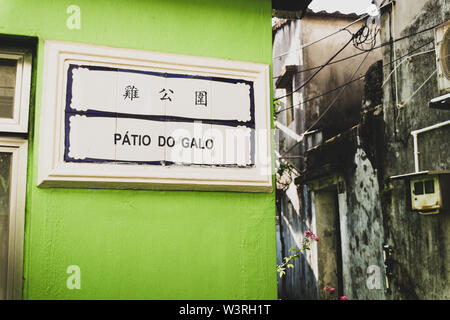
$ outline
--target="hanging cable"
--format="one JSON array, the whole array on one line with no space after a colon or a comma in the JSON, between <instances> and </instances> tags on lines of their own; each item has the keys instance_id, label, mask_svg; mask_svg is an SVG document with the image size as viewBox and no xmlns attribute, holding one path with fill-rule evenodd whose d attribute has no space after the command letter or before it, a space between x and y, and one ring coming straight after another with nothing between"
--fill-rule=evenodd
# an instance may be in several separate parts
<instances>
[{"instance_id":1,"label":"hanging cable","mask_svg":"<svg viewBox=\"0 0 450 320\"><path fill-rule=\"evenodd\" d=\"M371 50L375 50L399 41L401 41L405 39L434 29L438 26L442 24L443 23L439 23L433 26L405 36L392 40L392 42L390 41L385 42L375 47ZM358 56L363 54L366 52L362 51L364 52L359 52L355 54L333 61L329 63L328 64L329 65L335 64ZM294 73L297 74L315 70L323 67L328 65L326 64L321 64L323 65L320 65L300 70ZM282 76L275 76L277 77L273 77L273 79L277 79L281 77Z\"/></svg>"},{"instance_id":2,"label":"hanging cable","mask_svg":"<svg viewBox=\"0 0 450 320\"><path fill-rule=\"evenodd\" d=\"M365 75L361 75L360 77L356 78L353 80L345 83L340 86L339 86L328 91L324 92L320 94L304 100L298 104L279 110L276 111L277 113L278 114L282 112L286 111L304 104L308 102L312 101L327 95L338 90L343 87L348 85L352 83L360 80L366 77Z\"/></svg>"},{"instance_id":3,"label":"hanging cable","mask_svg":"<svg viewBox=\"0 0 450 320\"><path fill-rule=\"evenodd\" d=\"M357 23L369 17L369 14L365 14L360 17L360 18L333 32L332 33L322 37L318 39L308 43L293 51L289 51L282 54L276 56L272 58L274 60L281 57L285 56L293 52L296 52L313 45L328 38L337 34L343 31L347 31L350 32L348 28ZM384 0L379 8L380 10L385 7L392 4L395 1L391 1L386 4L382 4L386 1Z\"/></svg>"},{"instance_id":4,"label":"hanging cable","mask_svg":"<svg viewBox=\"0 0 450 320\"><path fill-rule=\"evenodd\" d=\"M318 67L320 68L310 76L300 87L293 91L292 92L280 97L274 98L273 102L274 101L277 101L281 99L291 95L296 92L302 88L307 84L325 67L330 64L333 59L350 43L347 43L343 48L323 65ZM435 27L440 25L441 24L437 24L437 25L420 31L406 36L404 36L392 41L386 42L382 44L383 46L393 44L391 43L396 42L416 35L420 33L425 32L430 30L434 30ZM354 36L358 36L360 31L362 31L363 27L358 31L358 32L354 34ZM369 50L372 51L376 49L381 46L377 46ZM351 42L353 38L353 37L350 41Z\"/></svg>"},{"instance_id":5,"label":"hanging cable","mask_svg":"<svg viewBox=\"0 0 450 320\"><path fill-rule=\"evenodd\" d=\"M384 87L385 85L388 81L392 75L397 69L399 67L405 62L416 56L432 52L436 51L434 47L433 49L422 52L416 53L418 54L411 55L407 57L394 67L394 68L386 78L383 83L381 87ZM396 61L395 59L394 61Z\"/></svg>"},{"instance_id":6,"label":"hanging cable","mask_svg":"<svg viewBox=\"0 0 450 320\"><path fill-rule=\"evenodd\" d=\"M437 70L436 68L425 81L412 93L412 95L405 100L400 104L397 105L397 108L400 109L404 108L406 104L410 102L411 100L424 86L437 72Z\"/></svg>"},{"instance_id":7,"label":"hanging cable","mask_svg":"<svg viewBox=\"0 0 450 320\"><path fill-rule=\"evenodd\" d=\"M345 84L340 87L344 87L343 88L340 93L332 102L316 121L302 134L300 136L303 138L299 141L298 141L285 152L282 154L281 158L285 157L289 152L303 140L304 135L308 133L323 117L332 107L337 100L344 91L346 86L351 83L365 77L366 76L362 76L362 77L354 79L349 81ZM405 107L407 103L409 103L412 99L425 85L436 73L438 69L435 69L419 87L413 92L411 96L405 99L403 103L397 106L398 109L401 109ZM408 56L406 59L422 54L427 53L433 50L429 50L424 52L413 55ZM360 64L354 74L356 74L357 71L361 66L371 51L368 51L364 60ZM410 54L418 49L418 47L412 51L406 54L401 57L397 58L397 60L404 58L404 56ZM392 62L382 66L384 67L392 64L396 61L392 61ZM331 90L336 92L336 89ZM433 41L426 43L429 44Z\"/></svg>"},{"instance_id":8,"label":"hanging cable","mask_svg":"<svg viewBox=\"0 0 450 320\"><path fill-rule=\"evenodd\" d=\"M331 109L339 98L340 98L342 94L345 90L347 86L344 86L338 94L328 106L325 110L314 122L311 126L300 135L303 138L299 141L298 141L285 152L284 152L282 156L286 155L300 143L303 141L304 135L308 133ZM365 56L351 76L350 81L354 79L353 78L359 70L366 60L372 51L368 51Z\"/></svg>"},{"instance_id":9,"label":"hanging cable","mask_svg":"<svg viewBox=\"0 0 450 320\"><path fill-rule=\"evenodd\" d=\"M364 79L367 75L361 75L361 76L343 84L340 86L307 99L303 101L298 104L276 111L277 114L291 109L297 107L306 103L322 97L336 91L337 90L354 82ZM405 61L415 56L435 51L435 49L429 50L415 54L413 53L422 48L434 42L434 40L432 40L410 51L393 61L389 63L383 65L382 68L384 68L391 65L397 61L401 59L405 58ZM392 71L385 81L385 83L392 74ZM399 64L400 65L403 63L403 61ZM382 86L384 86L384 82Z\"/></svg>"},{"instance_id":10,"label":"hanging cable","mask_svg":"<svg viewBox=\"0 0 450 320\"><path fill-rule=\"evenodd\" d=\"M339 93L325 110L311 126L304 132L307 132L313 128L328 112L333 107L336 102L340 97L345 90L348 85L344 87L343 87ZM368 57L371 52L372 51L368 51L366 55L362 61L360 63L350 78L350 81L352 81L354 77L359 70L362 66Z\"/></svg>"},{"instance_id":11,"label":"hanging cable","mask_svg":"<svg viewBox=\"0 0 450 320\"><path fill-rule=\"evenodd\" d=\"M277 101L291 95L296 92L298 91L308 84L321 70L337 56L352 42L354 38L358 36L363 29L363 27L361 27L358 31L358 32L354 34L346 44L340 49L328 60L326 64L321 67L316 71L302 84L297 88L291 92L283 96L279 97L273 99L273 101Z\"/></svg>"}]
</instances>

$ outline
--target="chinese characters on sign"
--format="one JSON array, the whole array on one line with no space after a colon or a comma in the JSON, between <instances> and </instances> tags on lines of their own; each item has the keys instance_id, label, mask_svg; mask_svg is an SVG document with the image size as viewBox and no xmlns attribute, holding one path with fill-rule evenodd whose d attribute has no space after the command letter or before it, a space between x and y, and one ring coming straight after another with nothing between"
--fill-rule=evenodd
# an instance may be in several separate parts
<instances>
[{"instance_id":1,"label":"chinese characters on sign","mask_svg":"<svg viewBox=\"0 0 450 320\"><path fill-rule=\"evenodd\" d=\"M171 97L174 92L174 91L170 89L166 90L167 89L163 89L158 93L162 94L162 97L159 99L163 101L166 100L172 101Z\"/></svg>"},{"instance_id":2,"label":"chinese characters on sign","mask_svg":"<svg viewBox=\"0 0 450 320\"><path fill-rule=\"evenodd\" d=\"M195 94L195 104L199 106L207 106L207 92L205 91L196 91Z\"/></svg>"},{"instance_id":3,"label":"chinese characters on sign","mask_svg":"<svg viewBox=\"0 0 450 320\"><path fill-rule=\"evenodd\" d=\"M38 173L37 182L39 187L124 188L143 189L225 191L242 192L271 192L273 188L271 137L270 65L209 57L199 57L125 48L117 48L47 40L44 44L42 107L40 123Z\"/></svg>"},{"instance_id":4,"label":"chinese characters on sign","mask_svg":"<svg viewBox=\"0 0 450 320\"><path fill-rule=\"evenodd\" d=\"M253 82L239 79L230 79L172 74L142 71L138 72L126 69L104 68L100 70L90 66L69 65L68 77L73 77L68 89L68 98L66 102L66 133L64 158L66 162L107 162L164 165L191 165L248 167L254 165L254 131L255 127L254 110Z\"/></svg>"},{"instance_id":5,"label":"chinese characters on sign","mask_svg":"<svg viewBox=\"0 0 450 320\"><path fill-rule=\"evenodd\" d=\"M134 86L129 85L125 87L124 99L128 99L127 98L131 100L138 98L139 98L138 93L138 89Z\"/></svg>"},{"instance_id":6,"label":"chinese characters on sign","mask_svg":"<svg viewBox=\"0 0 450 320\"><path fill-rule=\"evenodd\" d=\"M138 91L139 93L139 89L134 86L130 85L129 85L125 87L124 99L128 99L132 100L138 98L139 98ZM207 92L205 91L195 91L195 105L200 106L207 106ZM174 93L174 91L170 89L166 90L167 89L163 89L158 93L161 94L160 100L165 101L163 100L167 100L172 101L172 98L171 98Z\"/></svg>"}]
</instances>

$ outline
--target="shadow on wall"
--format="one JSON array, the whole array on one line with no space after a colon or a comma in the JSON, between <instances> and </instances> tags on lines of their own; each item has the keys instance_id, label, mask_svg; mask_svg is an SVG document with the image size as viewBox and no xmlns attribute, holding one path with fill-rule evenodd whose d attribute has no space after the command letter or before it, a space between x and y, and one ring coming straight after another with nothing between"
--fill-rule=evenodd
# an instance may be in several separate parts
<instances>
[{"instance_id":1,"label":"shadow on wall","mask_svg":"<svg viewBox=\"0 0 450 320\"><path fill-rule=\"evenodd\" d=\"M293 261L294 267L287 270L286 274L281 279L278 275L278 298L284 300L314 300L318 299L318 284L316 275L310 264L311 258L311 251L300 252L299 259ZM289 257L292 253L288 252L291 247L298 248L298 245L303 238L304 231L310 229L306 226L310 224L311 216L298 215L291 202L285 198L278 197L277 206L277 264L281 263L283 257ZM306 202L302 201L303 210L308 212Z\"/></svg>"},{"instance_id":2,"label":"shadow on wall","mask_svg":"<svg viewBox=\"0 0 450 320\"><path fill-rule=\"evenodd\" d=\"M285 300L319 300L318 291L318 284L313 270L308 262L306 255L302 253L299 258L294 264L294 269L288 270L287 274L281 278L278 276L278 299Z\"/></svg>"}]
</instances>

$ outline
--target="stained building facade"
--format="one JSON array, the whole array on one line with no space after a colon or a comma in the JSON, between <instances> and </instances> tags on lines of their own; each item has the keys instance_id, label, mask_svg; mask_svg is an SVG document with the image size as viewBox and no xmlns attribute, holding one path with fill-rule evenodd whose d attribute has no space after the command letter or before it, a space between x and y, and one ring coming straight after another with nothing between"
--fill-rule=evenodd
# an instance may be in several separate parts
<instances>
[{"instance_id":1,"label":"stained building facade","mask_svg":"<svg viewBox=\"0 0 450 320\"><path fill-rule=\"evenodd\" d=\"M316 232L320 239L287 276L279 279L279 296L289 299L328 299L329 295L323 291L323 286L334 286L339 294L355 299L448 299L448 288L445 284L450 272L445 262L449 253L448 230L448 210L444 203L450 197L446 188L448 179L450 140L447 123L450 116L445 95L448 91L440 83L443 76L439 71L445 39L438 34L449 18L449 4L445 1L416 1L413 6L407 1L378 2L381 7L380 16L373 20L362 19L363 23L375 23L378 33L370 51L341 53L335 60L342 60L324 67L321 80L313 81L294 93L293 116L278 115L280 123L278 205L278 260L289 254L286 250L301 243L305 229ZM291 48L301 48L297 70L314 70L329 58L322 57L318 64L307 60L310 41L299 32L297 37L291 37ZM344 31L310 46L330 58L352 35ZM274 43L294 32L297 23L299 29L307 27L308 13L303 20L288 23L284 30L275 26ZM439 210L420 209L413 203L438 195L432 190L440 190L439 201L432 198ZM335 50L325 50L327 43L334 38ZM430 185L428 191L420 194L421 183ZM304 75L293 89L298 88L309 76ZM302 124L290 125L291 117ZM347 24L359 19L354 16ZM313 16L326 13L309 13ZM433 101L439 101L438 109ZM274 60L275 74L278 69Z\"/></svg>"}]
</instances>

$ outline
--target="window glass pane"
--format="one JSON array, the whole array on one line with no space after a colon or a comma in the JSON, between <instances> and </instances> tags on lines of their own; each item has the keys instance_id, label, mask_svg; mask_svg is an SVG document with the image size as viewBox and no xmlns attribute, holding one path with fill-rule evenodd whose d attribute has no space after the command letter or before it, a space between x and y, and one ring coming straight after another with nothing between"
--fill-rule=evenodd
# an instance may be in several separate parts
<instances>
[{"instance_id":1,"label":"window glass pane","mask_svg":"<svg viewBox=\"0 0 450 320\"><path fill-rule=\"evenodd\" d=\"M420 195L424 194L423 186L423 182L415 182L414 185L414 194L416 195Z\"/></svg>"},{"instance_id":2,"label":"window glass pane","mask_svg":"<svg viewBox=\"0 0 450 320\"><path fill-rule=\"evenodd\" d=\"M0 300L6 299L7 270L8 264L9 233L9 223L10 201L10 184L11 162L11 153L0 153Z\"/></svg>"},{"instance_id":3,"label":"window glass pane","mask_svg":"<svg viewBox=\"0 0 450 320\"><path fill-rule=\"evenodd\" d=\"M17 62L16 60L0 58L0 118L13 118L14 103L14 99L16 80L16 76Z\"/></svg>"},{"instance_id":4,"label":"window glass pane","mask_svg":"<svg viewBox=\"0 0 450 320\"><path fill-rule=\"evenodd\" d=\"M426 194L430 194L434 193L434 180L428 180L426 181L425 182L425 192Z\"/></svg>"}]
</instances>

